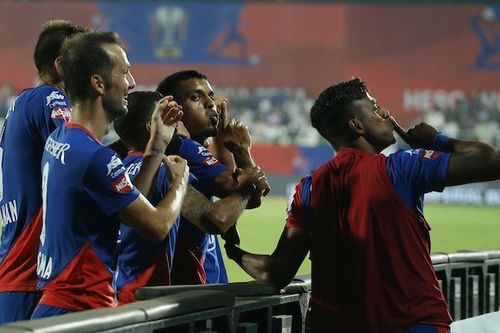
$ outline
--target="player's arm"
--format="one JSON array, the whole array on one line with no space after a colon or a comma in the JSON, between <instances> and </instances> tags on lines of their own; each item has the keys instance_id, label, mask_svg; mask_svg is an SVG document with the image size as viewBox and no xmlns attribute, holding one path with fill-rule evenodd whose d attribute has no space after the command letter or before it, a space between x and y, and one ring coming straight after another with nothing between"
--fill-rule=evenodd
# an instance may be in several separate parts
<instances>
[{"instance_id":1,"label":"player's arm","mask_svg":"<svg viewBox=\"0 0 500 333\"><path fill-rule=\"evenodd\" d=\"M445 182L447 186L457 185L483 181L495 180L500 178L500 149L481 142L461 140L453 138L449 138L442 134L437 132L433 127L425 123L422 123L407 131L403 129L393 120L394 127L398 134L412 147L420 147L442 151L450 152L450 159Z\"/></svg>"},{"instance_id":2,"label":"player's arm","mask_svg":"<svg viewBox=\"0 0 500 333\"><path fill-rule=\"evenodd\" d=\"M158 242L163 240L171 229L180 213L188 182L189 169L185 160L177 156L170 156L166 162L168 167L172 174L172 179L171 186L165 197L159 203L156 207L152 206L150 202L142 195L141 195L130 204L124 208L120 210L120 216L124 223L135 229L143 238L153 242Z\"/></svg>"},{"instance_id":3,"label":"player's arm","mask_svg":"<svg viewBox=\"0 0 500 333\"><path fill-rule=\"evenodd\" d=\"M186 197L183 203L181 214L192 223L196 225L201 229L212 234L223 234L227 232L230 227L234 225L247 205L250 196L254 191L254 184L260 178L265 176L259 168L250 168L244 170L238 169L237 174L236 181L238 185L234 193L222 199L212 202L191 186L188 186Z\"/></svg>"},{"instance_id":4,"label":"player's arm","mask_svg":"<svg viewBox=\"0 0 500 333\"><path fill-rule=\"evenodd\" d=\"M151 117L150 137L144 153L144 158L139 172L133 182L139 191L148 197L156 178L156 174L163 159L165 150L173 136L177 123L182 117L183 113L181 109L171 96L167 96L159 100Z\"/></svg>"},{"instance_id":5,"label":"player's arm","mask_svg":"<svg viewBox=\"0 0 500 333\"><path fill-rule=\"evenodd\" d=\"M298 270L309 250L309 234L300 228L285 228L274 251L271 255L262 255L249 253L232 243L226 243L225 246L228 257L233 260L252 277L258 281L272 284L279 288L282 288L290 283Z\"/></svg>"}]
</instances>

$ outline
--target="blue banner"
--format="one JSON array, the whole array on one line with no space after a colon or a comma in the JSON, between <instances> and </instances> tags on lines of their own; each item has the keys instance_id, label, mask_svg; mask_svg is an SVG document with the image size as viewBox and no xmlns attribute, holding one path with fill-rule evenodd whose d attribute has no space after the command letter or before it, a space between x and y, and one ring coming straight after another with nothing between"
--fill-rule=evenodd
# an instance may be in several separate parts
<instances>
[{"instance_id":1,"label":"blue banner","mask_svg":"<svg viewBox=\"0 0 500 333\"><path fill-rule=\"evenodd\" d=\"M132 62L163 63L178 63L191 62L217 64L236 64L240 65L253 64L248 60L247 51L247 41L240 31L240 16L243 6L243 1L236 1L229 3L219 3L214 7L214 3L194 2L157 2L123 3L104 1L99 1L98 5L103 15L94 24L105 29L118 32L126 44L128 56Z\"/></svg>"}]
</instances>

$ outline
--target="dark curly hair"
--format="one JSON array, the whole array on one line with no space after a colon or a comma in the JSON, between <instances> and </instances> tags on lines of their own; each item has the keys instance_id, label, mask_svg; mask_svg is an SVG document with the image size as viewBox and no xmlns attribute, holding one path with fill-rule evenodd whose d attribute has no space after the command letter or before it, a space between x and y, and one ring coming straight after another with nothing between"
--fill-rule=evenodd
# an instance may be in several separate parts
<instances>
[{"instance_id":1,"label":"dark curly hair","mask_svg":"<svg viewBox=\"0 0 500 333\"><path fill-rule=\"evenodd\" d=\"M355 78L349 81L339 83L331 86L322 91L311 108L310 115L312 126L326 139L333 144L334 138L341 137L348 133L348 122L353 116L350 106L353 101L360 100L366 97L368 91L366 83L359 78Z\"/></svg>"}]
</instances>

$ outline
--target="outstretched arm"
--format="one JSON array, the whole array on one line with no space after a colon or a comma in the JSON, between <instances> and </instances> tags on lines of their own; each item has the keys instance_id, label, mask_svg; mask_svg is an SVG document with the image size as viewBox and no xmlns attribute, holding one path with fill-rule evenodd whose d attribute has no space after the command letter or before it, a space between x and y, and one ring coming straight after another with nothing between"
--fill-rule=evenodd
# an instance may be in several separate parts
<instances>
[{"instance_id":1,"label":"outstretched arm","mask_svg":"<svg viewBox=\"0 0 500 333\"><path fill-rule=\"evenodd\" d=\"M279 288L282 288L290 283L298 270L309 250L310 244L310 236L301 228L291 228L285 228L282 234L275 250L271 255L263 255L253 254L245 251L233 243L226 243L225 246L228 257L233 260L252 277L258 281L272 284Z\"/></svg>"},{"instance_id":2,"label":"outstretched arm","mask_svg":"<svg viewBox=\"0 0 500 333\"><path fill-rule=\"evenodd\" d=\"M392 118L394 128L399 135L413 148L424 148L442 151L451 152L450 159L446 180L446 186L451 186L476 182L500 179L500 150L497 148L485 143L474 141L469 141L449 138L438 132L431 126L425 123L421 123L410 130L406 131Z\"/></svg>"},{"instance_id":3,"label":"outstretched arm","mask_svg":"<svg viewBox=\"0 0 500 333\"><path fill-rule=\"evenodd\" d=\"M196 225L201 229L210 233L226 233L230 227L234 225L245 208L250 196L254 190L254 184L260 177L264 177L263 173L260 169L254 168L245 169L240 171L235 181L238 185L234 193L226 197L215 202L211 202L201 193L189 185L186 197L183 204L182 215L192 223Z\"/></svg>"}]
</instances>

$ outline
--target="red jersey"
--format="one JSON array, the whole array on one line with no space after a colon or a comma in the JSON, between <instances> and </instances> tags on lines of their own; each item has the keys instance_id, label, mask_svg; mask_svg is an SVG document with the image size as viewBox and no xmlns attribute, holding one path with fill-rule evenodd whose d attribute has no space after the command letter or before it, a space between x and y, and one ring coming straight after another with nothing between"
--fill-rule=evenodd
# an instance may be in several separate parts
<instances>
[{"instance_id":1,"label":"red jersey","mask_svg":"<svg viewBox=\"0 0 500 333\"><path fill-rule=\"evenodd\" d=\"M450 155L421 150L401 151L388 157L351 148L343 148L337 156L307 177L302 179L291 198L286 226L288 228L296 227L305 229L311 236L312 286L312 308L313 330L352 333L368 332L374 333L403 332L416 323L446 326L452 323L446 302L438 284L430 256L429 226L421 213L420 197L424 192L443 189Z\"/></svg>"}]
</instances>

